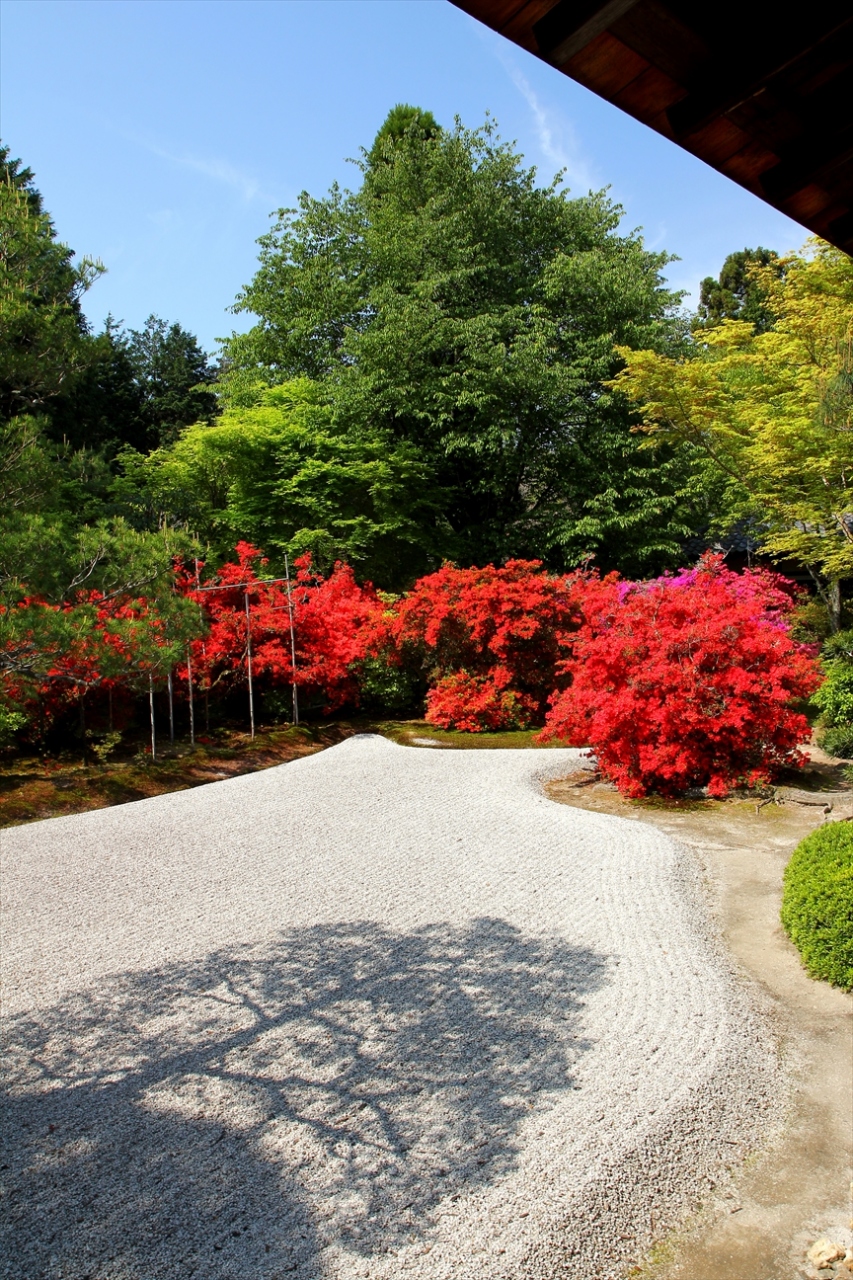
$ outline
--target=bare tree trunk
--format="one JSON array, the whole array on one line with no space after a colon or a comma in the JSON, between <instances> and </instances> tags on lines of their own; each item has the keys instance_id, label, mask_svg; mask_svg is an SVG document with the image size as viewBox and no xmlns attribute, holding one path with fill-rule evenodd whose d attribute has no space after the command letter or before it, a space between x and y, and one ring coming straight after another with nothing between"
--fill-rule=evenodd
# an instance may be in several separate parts
<instances>
[{"instance_id":1,"label":"bare tree trunk","mask_svg":"<svg viewBox=\"0 0 853 1280\"><path fill-rule=\"evenodd\" d=\"M837 634L841 629L841 614L842 610L841 585L839 580L826 580L815 570L809 567L808 571L817 592L827 612L831 634Z\"/></svg>"},{"instance_id":2,"label":"bare tree trunk","mask_svg":"<svg viewBox=\"0 0 853 1280\"><path fill-rule=\"evenodd\" d=\"M174 731L174 714L173 683L172 672L170 668L168 675L167 683L168 697L169 716L170 738L170 743L174 745L175 736Z\"/></svg>"},{"instance_id":3,"label":"bare tree trunk","mask_svg":"<svg viewBox=\"0 0 853 1280\"><path fill-rule=\"evenodd\" d=\"M152 761L156 761L156 743L155 724L153 676L149 674L149 696L150 718L151 743L152 753Z\"/></svg>"},{"instance_id":4,"label":"bare tree trunk","mask_svg":"<svg viewBox=\"0 0 853 1280\"><path fill-rule=\"evenodd\" d=\"M291 644L292 670L292 718L294 726L299 724L299 715L296 673L296 660L294 614L292 599L288 557L285 551L285 562L287 597L289 617L289 624Z\"/></svg>"},{"instance_id":5,"label":"bare tree trunk","mask_svg":"<svg viewBox=\"0 0 853 1280\"><path fill-rule=\"evenodd\" d=\"M837 634L841 629L841 615L842 611L841 590L840 581L836 580L829 583L828 590L830 624L833 634Z\"/></svg>"},{"instance_id":6,"label":"bare tree trunk","mask_svg":"<svg viewBox=\"0 0 853 1280\"><path fill-rule=\"evenodd\" d=\"M193 689L191 659L191 651L188 645L187 650L188 702L189 700L189 715L191 746L194 747L195 743L195 729L194 710Z\"/></svg>"},{"instance_id":7,"label":"bare tree trunk","mask_svg":"<svg viewBox=\"0 0 853 1280\"><path fill-rule=\"evenodd\" d=\"M245 606L247 629L247 665L251 739L255 738L255 726L253 692L251 628L250 615L249 594L248 589L245 593Z\"/></svg>"}]
</instances>

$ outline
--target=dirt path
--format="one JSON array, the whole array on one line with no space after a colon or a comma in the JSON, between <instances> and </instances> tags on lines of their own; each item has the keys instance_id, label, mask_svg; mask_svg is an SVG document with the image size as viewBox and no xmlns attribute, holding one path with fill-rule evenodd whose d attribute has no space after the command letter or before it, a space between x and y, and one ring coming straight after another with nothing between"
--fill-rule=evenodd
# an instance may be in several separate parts
<instances>
[{"instance_id":1,"label":"dirt path","mask_svg":"<svg viewBox=\"0 0 853 1280\"><path fill-rule=\"evenodd\" d=\"M823 820L822 810L790 803L760 809L748 801L703 802L678 808L652 807L624 801L606 786L581 775L546 787L551 798L577 807L615 814L650 824L691 846L701 859L713 912L746 980L757 985L771 1005L784 1052L793 1063L795 1085L784 1130L774 1147L747 1160L735 1183L735 1196L709 1205L677 1234L659 1242L636 1275L646 1280L797 1280L804 1276L832 1277L833 1268L818 1273L807 1265L806 1250L828 1228L850 1228L851 1143L853 1127L853 1000L842 992L807 977L779 922L782 874L793 847Z\"/></svg>"}]
</instances>

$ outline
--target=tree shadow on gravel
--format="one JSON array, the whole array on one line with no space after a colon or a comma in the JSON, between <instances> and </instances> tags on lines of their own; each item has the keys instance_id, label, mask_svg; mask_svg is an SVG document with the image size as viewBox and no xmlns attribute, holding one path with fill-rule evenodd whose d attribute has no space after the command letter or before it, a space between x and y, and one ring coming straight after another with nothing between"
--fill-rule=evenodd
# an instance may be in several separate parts
<instances>
[{"instance_id":1,"label":"tree shadow on gravel","mask_svg":"<svg viewBox=\"0 0 853 1280\"><path fill-rule=\"evenodd\" d=\"M275 943L220 950L199 961L110 977L94 992L71 996L50 1010L8 1021L6 1030L8 1099L4 1105L2 1275L38 1280L167 1280L328 1275L344 1252L354 1275L360 1259L393 1252L432 1233L438 1203L511 1172L518 1154L521 1122L573 1085L573 1065L588 1046L578 1027L583 998L606 980L605 958L555 940L525 936L504 921L483 918L462 929L438 924L406 935L369 923L323 925L284 933Z\"/></svg>"}]
</instances>

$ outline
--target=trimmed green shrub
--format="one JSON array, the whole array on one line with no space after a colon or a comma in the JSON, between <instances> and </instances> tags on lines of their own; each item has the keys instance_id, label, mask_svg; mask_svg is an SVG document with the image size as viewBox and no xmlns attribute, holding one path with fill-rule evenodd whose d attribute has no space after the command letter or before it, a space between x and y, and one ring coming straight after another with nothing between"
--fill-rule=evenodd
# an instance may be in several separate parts
<instances>
[{"instance_id":1,"label":"trimmed green shrub","mask_svg":"<svg viewBox=\"0 0 853 1280\"><path fill-rule=\"evenodd\" d=\"M819 744L829 755L845 760L853 758L853 723L850 724L825 728L819 734Z\"/></svg>"},{"instance_id":2,"label":"trimmed green shrub","mask_svg":"<svg viewBox=\"0 0 853 1280\"><path fill-rule=\"evenodd\" d=\"M829 754L844 758L853 757L853 630L839 633L827 640L823 648L823 660L826 679L813 696L813 702L820 710L819 743Z\"/></svg>"},{"instance_id":3,"label":"trimmed green shrub","mask_svg":"<svg viewBox=\"0 0 853 1280\"><path fill-rule=\"evenodd\" d=\"M797 846L785 871L781 919L784 927L799 951L806 970L814 977L823 979L848 991L853 990L853 823L839 822L827 824L812 833Z\"/></svg>"}]
</instances>

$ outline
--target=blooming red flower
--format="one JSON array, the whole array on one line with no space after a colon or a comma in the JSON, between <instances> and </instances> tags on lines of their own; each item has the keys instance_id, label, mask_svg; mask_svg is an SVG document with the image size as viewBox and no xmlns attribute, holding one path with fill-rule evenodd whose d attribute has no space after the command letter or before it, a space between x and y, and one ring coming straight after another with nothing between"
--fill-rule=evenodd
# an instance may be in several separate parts
<instances>
[{"instance_id":1,"label":"blooming red flower","mask_svg":"<svg viewBox=\"0 0 853 1280\"><path fill-rule=\"evenodd\" d=\"M499 567L459 569L450 564L418 581L409 594L396 604L386 630L397 660L420 668L429 683L426 716L429 723L473 731L525 727L544 719L549 697L559 682L558 670L580 618L580 596L585 575L558 576L544 572L540 562L516 560Z\"/></svg>"},{"instance_id":2,"label":"blooming red flower","mask_svg":"<svg viewBox=\"0 0 853 1280\"><path fill-rule=\"evenodd\" d=\"M571 658L565 669L572 682L553 696L542 740L557 738L592 748L603 772L628 796L641 796L653 791L673 797L692 787L706 787L710 795L723 796L735 785L765 782L783 767L802 763L799 745L809 739L809 725L795 705L816 689L820 679L814 652L791 637L790 622L795 600L785 579L760 569L738 574L725 567L721 557L708 556L694 570L644 583L604 580L585 602L583 623L574 638Z\"/></svg>"},{"instance_id":3,"label":"blooming red flower","mask_svg":"<svg viewBox=\"0 0 853 1280\"><path fill-rule=\"evenodd\" d=\"M251 636L253 677L261 688L291 685L294 679L290 630L290 612L286 584L281 581L265 581L268 562L261 551L246 542L237 543L237 560L221 566L212 582L199 583L199 587L216 586L216 590L200 590L187 572L182 579L183 589L203 605L209 621L209 634L193 643L191 652L194 675L204 687L240 688L247 683L247 648ZM327 713L358 702L358 683L351 664L364 653L366 636L381 605L371 584L358 585L349 566L337 564L327 579L312 569L310 555L295 561L291 595L296 649L295 682L307 697L321 696ZM247 622L246 593L250 608Z\"/></svg>"}]
</instances>

